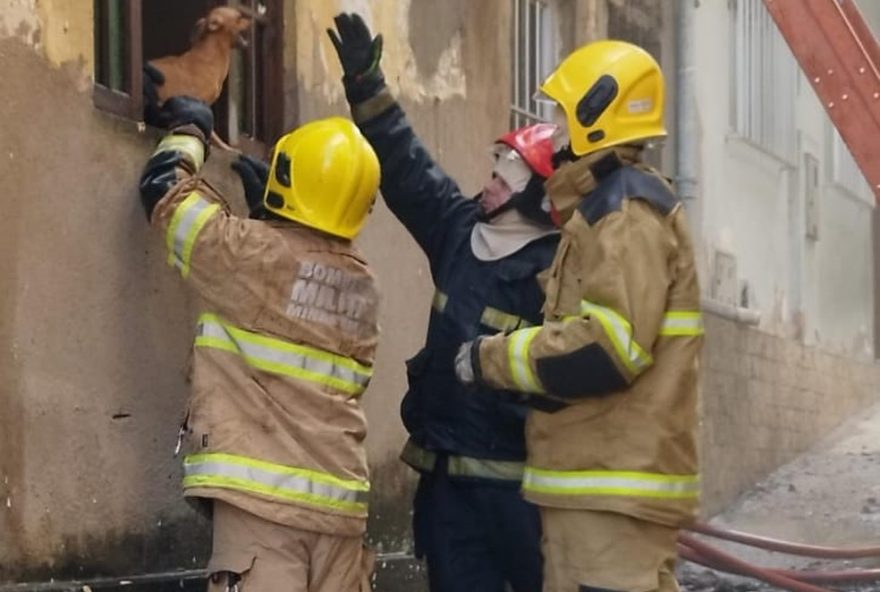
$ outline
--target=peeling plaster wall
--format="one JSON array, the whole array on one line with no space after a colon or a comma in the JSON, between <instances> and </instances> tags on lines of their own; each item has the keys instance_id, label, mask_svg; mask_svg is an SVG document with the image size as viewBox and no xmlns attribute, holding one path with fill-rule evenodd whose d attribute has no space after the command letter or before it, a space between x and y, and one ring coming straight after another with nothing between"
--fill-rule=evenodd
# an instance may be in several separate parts
<instances>
[{"instance_id":1,"label":"peeling plaster wall","mask_svg":"<svg viewBox=\"0 0 880 592\"><path fill-rule=\"evenodd\" d=\"M157 138L93 108L88 83L92 65L91 3L84 0L0 0L0 177L3 181L0 224L0 523L0 582L104 574L124 574L203 565L207 550L206 525L179 498L179 464L171 455L187 387L185 378L195 311L183 285L165 265L161 240L149 234L135 193L138 174ZM508 125L510 16L507 3L460 0L339 0L285 2L286 125L346 111L336 58L324 31L338 10L359 10L385 38L384 74L437 161L470 193L476 193L490 166L486 148ZM713 509L777 461L787 458L876 392L876 372L823 356L784 340L715 320L710 322L706 403L707 508ZM405 438L397 410L405 387L403 360L421 348L432 291L426 260L399 224L380 202L359 242L383 282L382 338L375 379L364 399L370 425L368 444L374 487L369 535L381 552L408 551L413 474L395 458ZM704 216L694 223L713 241L743 250L743 271L760 278L762 302L787 272L784 199L788 182L766 160L724 141L725 92L718 41L724 30L718 11L701 2L698 41L698 72L710 73L700 82ZM823 239L812 254L805 249L803 285L823 287L803 294L804 310L820 310L816 326L830 323L833 303L844 303L850 316L833 340L851 342L872 281L868 248L862 249L870 207L850 198L823 212ZM557 0L564 49L609 33L643 43L656 50L670 82L674 73L672 4L653 0ZM799 380L795 374L821 369L852 377L852 396L832 413L815 414L815 406L834 391L833 381ZM233 196L241 192L224 155L214 154L205 173ZM738 438L755 438L757 444L733 466L724 454ZM822 147L822 123L803 126L803 146ZM742 407L732 403L747 396L749 411L727 420ZM670 143L658 157L670 174ZM835 290L840 284L853 287L843 301ZM802 421L797 430L782 430L794 417ZM417 572L408 572L400 581L418 580ZM849 256L850 266L838 265L840 255ZM816 111L808 100L797 109ZM769 401L779 387L786 396ZM788 361L805 369L786 370Z\"/></svg>"},{"instance_id":2,"label":"peeling plaster wall","mask_svg":"<svg viewBox=\"0 0 880 592\"><path fill-rule=\"evenodd\" d=\"M93 64L90 2L0 0L0 73L5 81L0 109L0 177L4 184L0 225L0 376L0 581L39 581L105 574L114 575L203 566L207 550L206 525L179 497L179 463L171 455L187 389L185 378L195 310L185 288L165 264L161 241L149 233L136 194L137 177L157 138L151 133L139 133L136 124L98 112L92 105L89 80ZM508 29L506 3L372 2L362 6L386 40L385 73L428 145L468 192L476 192L489 167L487 147L507 126L508 35L485 34ZM384 286L383 331L375 380L364 398L371 430L368 440L374 483L370 536L381 552L408 551L412 473L396 459L405 437L397 412L405 386L403 360L421 348L432 292L426 261L393 217L380 204L360 242ZM289 125L331 113L345 113L338 68L324 30L338 9L356 5L327 2L285 2L289 43L284 56L287 75L286 120ZM241 192L223 155L214 154L205 173L234 196ZM412 581L417 571L397 579Z\"/></svg>"},{"instance_id":3,"label":"peeling plaster wall","mask_svg":"<svg viewBox=\"0 0 880 592\"><path fill-rule=\"evenodd\" d=\"M75 64L78 68L79 77L76 84L83 90L87 84L94 60L94 45L92 35L93 11L93 3L85 0L0 0L0 38L13 37L26 43L44 55L50 63L56 66Z\"/></svg>"},{"instance_id":4,"label":"peeling plaster wall","mask_svg":"<svg viewBox=\"0 0 880 592\"><path fill-rule=\"evenodd\" d=\"M4 87L0 108L0 177L4 184L0 230L3 288L0 292L0 374L0 581L13 577L43 579L86 573L126 573L152 566L170 568L192 552L195 517L178 498L178 465L171 455L186 386L184 381L192 314L180 283L164 268L161 241L149 234L137 197L136 180L156 138L139 136L133 123L116 120L93 109L90 95L77 90L83 72L56 68L18 39L0 39L0 69L5 79L22 82Z\"/></svg>"}]
</instances>

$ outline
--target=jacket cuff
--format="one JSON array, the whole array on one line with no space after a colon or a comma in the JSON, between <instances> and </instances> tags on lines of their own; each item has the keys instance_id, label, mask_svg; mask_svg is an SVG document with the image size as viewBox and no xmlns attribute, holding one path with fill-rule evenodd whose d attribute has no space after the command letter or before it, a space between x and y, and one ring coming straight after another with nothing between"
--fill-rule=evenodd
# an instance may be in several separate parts
<instances>
[{"instance_id":1,"label":"jacket cuff","mask_svg":"<svg viewBox=\"0 0 880 592\"><path fill-rule=\"evenodd\" d=\"M365 123L377 117L395 105L396 101L387 87L383 87L379 92L370 98L364 101L351 106L352 117L355 123Z\"/></svg>"},{"instance_id":2,"label":"jacket cuff","mask_svg":"<svg viewBox=\"0 0 880 592\"><path fill-rule=\"evenodd\" d=\"M159 142L153 156L166 152L176 152L181 155L186 166L192 173L197 172L203 165L209 155L209 145L201 132L195 125L186 125L175 128Z\"/></svg>"}]
</instances>

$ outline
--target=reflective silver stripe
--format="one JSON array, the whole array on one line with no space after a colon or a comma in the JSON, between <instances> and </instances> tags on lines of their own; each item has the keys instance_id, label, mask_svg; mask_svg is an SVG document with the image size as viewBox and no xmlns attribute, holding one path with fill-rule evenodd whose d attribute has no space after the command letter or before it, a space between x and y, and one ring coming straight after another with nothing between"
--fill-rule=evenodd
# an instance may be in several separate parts
<instances>
[{"instance_id":1,"label":"reflective silver stripe","mask_svg":"<svg viewBox=\"0 0 880 592\"><path fill-rule=\"evenodd\" d=\"M446 307L448 300L448 296L444 293L438 290L439 291L435 291L432 303L432 307L439 313L443 313Z\"/></svg>"},{"instance_id":2,"label":"reflective silver stripe","mask_svg":"<svg viewBox=\"0 0 880 592\"><path fill-rule=\"evenodd\" d=\"M447 459L448 474L451 476L466 477L519 482L522 478L524 465L522 462L493 460L454 455L449 455ZM410 440L406 444L401 454L401 459L407 464L417 470L425 472L432 472L437 462L437 454L422 448Z\"/></svg>"},{"instance_id":3,"label":"reflective silver stripe","mask_svg":"<svg viewBox=\"0 0 880 592\"><path fill-rule=\"evenodd\" d=\"M507 332L521 328L530 327L531 323L520 317L500 310L492 307L486 307L481 316L481 323L486 326L501 332Z\"/></svg>"},{"instance_id":4,"label":"reflective silver stripe","mask_svg":"<svg viewBox=\"0 0 880 592\"><path fill-rule=\"evenodd\" d=\"M285 501L296 501L327 508L358 514L365 513L369 490L369 483L364 481L346 480L318 471L276 464L241 456L221 453L205 453L186 457L184 461L184 487L215 487L231 489L257 494Z\"/></svg>"},{"instance_id":5,"label":"reflective silver stripe","mask_svg":"<svg viewBox=\"0 0 880 592\"><path fill-rule=\"evenodd\" d=\"M699 475L667 475L655 473L627 471L551 471L526 467L523 479L523 489L530 492L563 495L600 496L645 497L674 499L679 498L696 498L699 494Z\"/></svg>"},{"instance_id":6,"label":"reflective silver stripe","mask_svg":"<svg viewBox=\"0 0 880 592\"><path fill-rule=\"evenodd\" d=\"M153 154L153 156L162 152L175 151L183 153L188 159L191 164L198 170L203 166L205 159L205 147L201 140L193 136L181 134L178 135L172 134L166 136L161 140Z\"/></svg>"},{"instance_id":7,"label":"reflective silver stripe","mask_svg":"<svg viewBox=\"0 0 880 592\"><path fill-rule=\"evenodd\" d=\"M448 470L450 475L454 476L473 477L497 480L512 481L521 481L523 476L524 463L512 461L501 461L459 456L451 456L448 461Z\"/></svg>"},{"instance_id":8,"label":"reflective silver stripe","mask_svg":"<svg viewBox=\"0 0 880 592\"><path fill-rule=\"evenodd\" d=\"M372 368L362 365L351 359L314 348L269 337L241 329L224 322L215 315L205 314L200 317L195 344L199 347L211 347L242 355L248 364L258 369L324 385L355 395L361 394L369 384L372 374Z\"/></svg>"},{"instance_id":9,"label":"reflective silver stripe","mask_svg":"<svg viewBox=\"0 0 880 592\"><path fill-rule=\"evenodd\" d=\"M668 311L664 317L660 331L660 335L665 336L696 336L704 334L703 318L699 311L680 311Z\"/></svg>"},{"instance_id":10,"label":"reflective silver stripe","mask_svg":"<svg viewBox=\"0 0 880 592\"><path fill-rule=\"evenodd\" d=\"M436 454L426 450L415 444L412 440L408 440L405 445L401 453L400 458L408 465L415 469L427 472L433 471L436 463Z\"/></svg>"},{"instance_id":11,"label":"reflective silver stripe","mask_svg":"<svg viewBox=\"0 0 880 592\"><path fill-rule=\"evenodd\" d=\"M168 263L179 269L183 277L187 277L189 273L191 254L198 234L209 218L219 209L219 205L209 202L194 192L186 197L176 208L166 233L166 243L169 253Z\"/></svg>"},{"instance_id":12,"label":"reflective silver stripe","mask_svg":"<svg viewBox=\"0 0 880 592\"><path fill-rule=\"evenodd\" d=\"M619 358L626 368L634 374L639 374L650 366L653 362L652 357L642 349L632 336L633 332L631 324L623 317L614 310L583 300L581 304L581 315L593 317L597 319L611 342Z\"/></svg>"}]
</instances>

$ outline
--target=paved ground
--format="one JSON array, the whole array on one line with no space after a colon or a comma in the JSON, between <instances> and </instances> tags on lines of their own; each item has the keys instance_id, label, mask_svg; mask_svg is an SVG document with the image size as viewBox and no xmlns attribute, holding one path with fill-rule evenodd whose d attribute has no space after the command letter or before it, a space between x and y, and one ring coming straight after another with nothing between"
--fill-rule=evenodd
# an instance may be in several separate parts
<instances>
[{"instance_id":1,"label":"paved ground","mask_svg":"<svg viewBox=\"0 0 880 592\"><path fill-rule=\"evenodd\" d=\"M725 512L711 521L715 525L803 543L833 546L880 546L880 405L847 423L805 455L780 469L745 495ZM880 568L880 560L830 563L756 551L738 545L718 543L723 549L751 562L769 566L849 569L860 566ZM723 576L686 564L682 571L682 588L690 592L743 592L772 589L755 585L747 580ZM880 590L880 582L871 586L861 586L860 590Z\"/></svg>"}]
</instances>

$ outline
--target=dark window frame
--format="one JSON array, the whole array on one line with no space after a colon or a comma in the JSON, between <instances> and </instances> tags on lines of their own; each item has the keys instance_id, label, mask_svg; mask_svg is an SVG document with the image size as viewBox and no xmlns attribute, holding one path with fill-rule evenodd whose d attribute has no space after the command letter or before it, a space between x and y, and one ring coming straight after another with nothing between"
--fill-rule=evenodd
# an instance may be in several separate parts
<instances>
[{"instance_id":1,"label":"dark window frame","mask_svg":"<svg viewBox=\"0 0 880 592\"><path fill-rule=\"evenodd\" d=\"M265 6L268 17L254 24L248 33L249 48L242 50L246 66L247 81L245 91L249 94L250 114L245 107L240 115L249 119L248 124L255 132L255 136L243 133L231 134L229 112L228 83L224 85L224 92L215 104L216 127L223 138L238 136L237 147L248 153L265 156L272 144L284 131L284 0L260 0ZM143 121L143 84L142 80L143 52L143 0L125 0L124 7L123 37L125 66L123 90L113 89L99 82L97 72L103 67L106 72L107 64L100 61L110 59L105 49L110 46L109 25L101 18L106 16L106 11L97 11L95 22L95 50L96 72L93 95L94 104L98 109L138 122ZM240 4L255 10L258 0L240 0ZM227 1L222 1L217 4L234 4Z\"/></svg>"},{"instance_id":2,"label":"dark window frame","mask_svg":"<svg viewBox=\"0 0 880 592\"><path fill-rule=\"evenodd\" d=\"M283 17L284 0L261 0L266 7L266 21L256 23L248 32L248 48L241 50L245 61L249 78L246 90L251 105L257 105L252 114L248 113L246 107L240 115L251 118L250 124L256 132L255 136L236 132L238 139L235 145L247 153L267 155L274 142L284 131L284 21ZM229 104L228 99L229 85L227 81L223 94L216 104L215 111L221 136L228 138L233 136L228 115ZM255 11L258 0L239 0L241 4ZM261 96L257 96L260 89L258 80L263 82ZM259 37L256 31L261 28Z\"/></svg>"},{"instance_id":3,"label":"dark window frame","mask_svg":"<svg viewBox=\"0 0 880 592\"><path fill-rule=\"evenodd\" d=\"M123 24L122 30L125 48L126 65L123 82L124 90L113 89L99 82L96 74L93 95L94 104L98 108L119 116L139 121L143 120L142 73L142 0L128 0L124 3ZM110 59L100 48L110 46L109 39L109 27L101 17L106 17L106 11L99 10L96 16L95 47L96 69L102 67L99 61Z\"/></svg>"}]
</instances>

